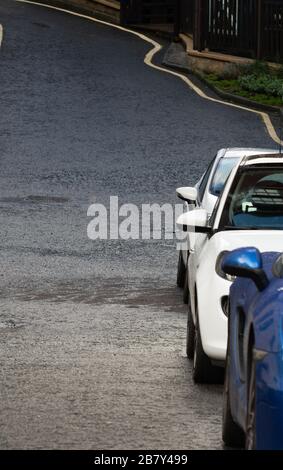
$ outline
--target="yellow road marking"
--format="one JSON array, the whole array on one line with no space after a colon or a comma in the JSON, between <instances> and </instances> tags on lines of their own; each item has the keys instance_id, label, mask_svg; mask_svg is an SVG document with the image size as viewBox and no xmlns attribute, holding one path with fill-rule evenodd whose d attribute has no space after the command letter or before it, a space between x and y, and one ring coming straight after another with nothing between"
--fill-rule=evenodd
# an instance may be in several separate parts
<instances>
[{"instance_id":1,"label":"yellow road marking","mask_svg":"<svg viewBox=\"0 0 283 470\"><path fill-rule=\"evenodd\" d=\"M270 117L267 113L247 107L228 102L208 96L185 75L154 64L153 61L154 56L162 49L162 45L156 41L139 32L131 30L122 26L114 24L86 15L74 12L67 9L29 0L16 0L17 2L22 3L32 4L55 10L63 12L101 24L132 34L153 45L153 47L145 56L144 63L155 70L172 75L182 80L199 96L204 99L223 105L253 113L261 117L265 125L269 135L273 141L280 145L283 145L283 141L281 141L271 121Z\"/></svg>"},{"instance_id":2,"label":"yellow road marking","mask_svg":"<svg viewBox=\"0 0 283 470\"><path fill-rule=\"evenodd\" d=\"M3 27L0 23L0 47L1 47L3 39L4 29L3 31Z\"/></svg>"}]
</instances>

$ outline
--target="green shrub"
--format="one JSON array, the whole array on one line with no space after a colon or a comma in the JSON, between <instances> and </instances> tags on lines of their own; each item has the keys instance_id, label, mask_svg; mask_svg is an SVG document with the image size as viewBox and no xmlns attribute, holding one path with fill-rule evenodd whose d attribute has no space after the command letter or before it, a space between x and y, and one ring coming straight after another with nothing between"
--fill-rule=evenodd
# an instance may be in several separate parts
<instances>
[{"instance_id":1,"label":"green shrub","mask_svg":"<svg viewBox=\"0 0 283 470\"><path fill-rule=\"evenodd\" d=\"M255 74L251 74L249 75L245 75L238 78L239 83L242 88L250 92L255 93L263 93L268 95L280 97L283 99L283 80L272 75L262 74L257 75Z\"/></svg>"},{"instance_id":2,"label":"green shrub","mask_svg":"<svg viewBox=\"0 0 283 470\"><path fill-rule=\"evenodd\" d=\"M239 67L239 73L236 78L227 79L227 77L223 75L220 76L214 73L204 74L204 78L215 87L226 92L241 96L253 101L271 106L282 107L283 101L283 64L276 69L271 67L266 63L261 61L255 61L254 63L242 66Z\"/></svg>"}]
</instances>

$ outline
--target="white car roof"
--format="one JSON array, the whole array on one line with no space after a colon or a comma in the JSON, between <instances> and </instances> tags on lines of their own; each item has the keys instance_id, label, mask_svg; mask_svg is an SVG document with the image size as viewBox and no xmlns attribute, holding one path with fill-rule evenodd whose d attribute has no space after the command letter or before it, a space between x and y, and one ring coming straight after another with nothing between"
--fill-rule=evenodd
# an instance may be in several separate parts
<instances>
[{"instance_id":1,"label":"white car roof","mask_svg":"<svg viewBox=\"0 0 283 470\"><path fill-rule=\"evenodd\" d=\"M260 164L264 163L265 164L274 164L274 163L283 165L283 154L279 154L278 151L275 155L270 155L266 154L261 156L257 155L245 156L242 158L240 166L248 166Z\"/></svg>"},{"instance_id":2,"label":"white car roof","mask_svg":"<svg viewBox=\"0 0 283 470\"><path fill-rule=\"evenodd\" d=\"M236 147L232 148L220 149L217 155L220 158L231 158L248 156L255 155L257 155L278 154L278 148L277 150L273 149L255 148L248 148Z\"/></svg>"}]
</instances>

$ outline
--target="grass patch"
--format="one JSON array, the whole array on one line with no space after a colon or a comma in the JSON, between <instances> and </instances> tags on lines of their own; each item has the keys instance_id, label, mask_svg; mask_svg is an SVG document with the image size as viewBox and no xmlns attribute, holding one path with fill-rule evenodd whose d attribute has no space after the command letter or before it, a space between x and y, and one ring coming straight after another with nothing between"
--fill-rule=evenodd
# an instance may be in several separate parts
<instances>
[{"instance_id":1,"label":"grass patch","mask_svg":"<svg viewBox=\"0 0 283 470\"><path fill-rule=\"evenodd\" d=\"M261 63L255 62L253 65L241 67L238 78L226 78L220 77L215 74L203 74L206 81L215 87L223 91L246 98L252 101L262 104L281 107L283 106L283 78L282 67L276 72L270 71L265 63Z\"/></svg>"}]
</instances>

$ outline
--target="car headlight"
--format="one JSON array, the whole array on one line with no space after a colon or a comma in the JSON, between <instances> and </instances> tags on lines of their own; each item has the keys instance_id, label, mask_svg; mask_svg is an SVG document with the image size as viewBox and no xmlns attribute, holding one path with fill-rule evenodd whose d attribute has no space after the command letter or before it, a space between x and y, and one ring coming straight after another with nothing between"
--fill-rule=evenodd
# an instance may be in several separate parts
<instances>
[{"instance_id":1,"label":"car headlight","mask_svg":"<svg viewBox=\"0 0 283 470\"><path fill-rule=\"evenodd\" d=\"M222 261L224 257L229 251L227 249L226 251L222 251L217 257L215 269L217 274L222 278L229 281L231 283L235 281L236 277L225 273L221 268Z\"/></svg>"}]
</instances>

